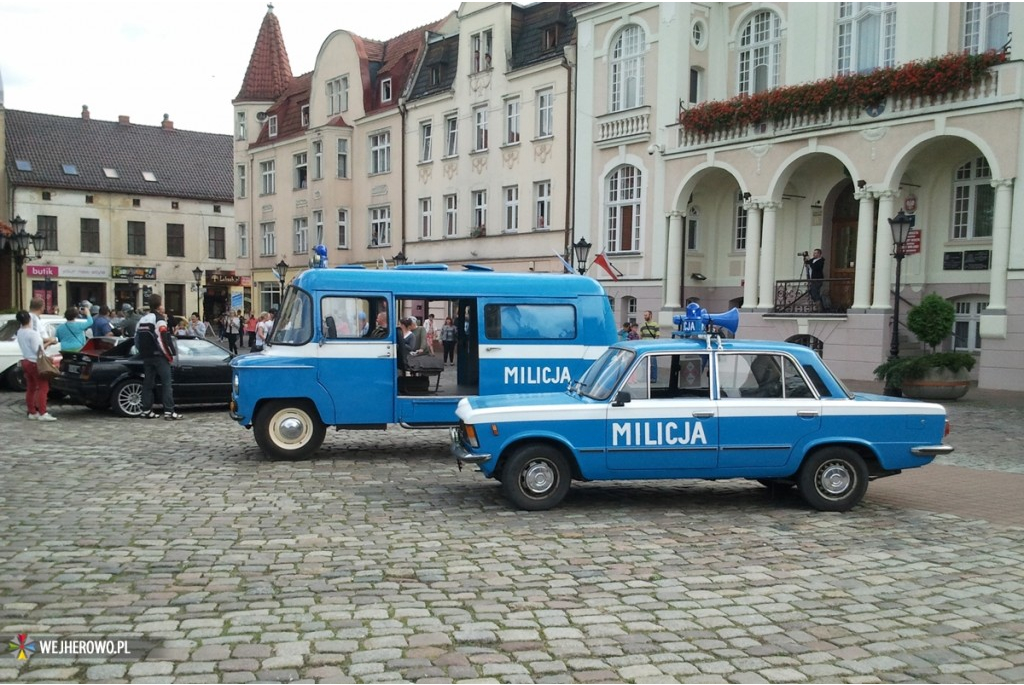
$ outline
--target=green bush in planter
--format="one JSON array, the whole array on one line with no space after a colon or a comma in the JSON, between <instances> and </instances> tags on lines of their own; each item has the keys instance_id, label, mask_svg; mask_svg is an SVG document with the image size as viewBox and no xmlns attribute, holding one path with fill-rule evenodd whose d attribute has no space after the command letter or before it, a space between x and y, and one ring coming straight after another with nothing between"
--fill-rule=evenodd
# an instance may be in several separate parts
<instances>
[{"instance_id":1,"label":"green bush in planter","mask_svg":"<svg viewBox=\"0 0 1024 685\"><path fill-rule=\"evenodd\" d=\"M924 297L921 302L910 310L907 319L907 327L921 342L932 348L932 353L916 357L890 359L879 366L873 371L877 380L884 380L892 388L901 388L904 380L911 380L923 378L931 368L944 368L952 372L956 372L962 369L971 370L976 362L974 356L966 352L934 352L937 346L952 334L955 321L955 306L934 292Z\"/></svg>"}]
</instances>

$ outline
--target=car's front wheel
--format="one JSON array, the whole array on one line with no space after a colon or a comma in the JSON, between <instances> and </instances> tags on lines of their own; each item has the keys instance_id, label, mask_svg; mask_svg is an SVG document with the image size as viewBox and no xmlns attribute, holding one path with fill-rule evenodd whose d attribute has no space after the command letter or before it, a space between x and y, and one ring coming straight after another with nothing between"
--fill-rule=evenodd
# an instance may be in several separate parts
<instances>
[{"instance_id":1,"label":"car's front wheel","mask_svg":"<svg viewBox=\"0 0 1024 685\"><path fill-rule=\"evenodd\" d=\"M568 492L571 484L571 474L568 462L564 454L551 446L537 444L523 446L514 452L503 467L501 483L504 494L511 502L521 509L531 511L547 510L557 506L564 498Z\"/></svg>"},{"instance_id":2,"label":"car's front wheel","mask_svg":"<svg viewBox=\"0 0 1024 685\"><path fill-rule=\"evenodd\" d=\"M868 483L868 470L863 458L852 450L842 447L830 447L817 452L807 458L800 471L798 485L800 493L811 506L822 511L847 511L860 502L865 494Z\"/></svg>"},{"instance_id":3,"label":"car's front wheel","mask_svg":"<svg viewBox=\"0 0 1024 685\"><path fill-rule=\"evenodd\" d=\"M264 453L273 458L284 459L300 459L310 456L322 445L326 432L326 427L310 403L296 400L280 400L265 404L257 413L253 422L254 434L257 443Z\"/></svg>"},{"instance_id":4,"label":"car's front wheel","mask_svg":"<svg viewBox=\"0 0 1024 685\"><path fill-rule=\"evenodd\" d=\"M115 414L124 417L138 417L142 412L142 392L143 382L138 379L129 379L120 382L115 387L111 397L111 407Z\"/></svg>"}]
</instances>

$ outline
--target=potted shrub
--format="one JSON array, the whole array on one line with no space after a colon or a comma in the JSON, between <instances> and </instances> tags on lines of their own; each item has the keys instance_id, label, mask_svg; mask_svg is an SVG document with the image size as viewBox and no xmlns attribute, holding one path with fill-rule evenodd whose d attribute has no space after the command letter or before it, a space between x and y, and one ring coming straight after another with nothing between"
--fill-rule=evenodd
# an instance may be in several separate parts
<instances>
[{"instance_id":1,"label":"potted shrub","mask_svg":"<svg viewBox=\"0 0 1024 685\"><path fill-rule=\"evenodd\" d=\"M969 373L975 362L974 356L967 352L936 352L936 348L952 334L955 318L955 307L935 292L924 297L919 304L911 308L907 318L907 327L921 342L930 347L930 353L914 357L890 359L876 368L874 372L877 379L886 381L886 386L901 390L904 396L922 399L957 399L967 393L970 384Z\"/></svg>"}]
</instances>

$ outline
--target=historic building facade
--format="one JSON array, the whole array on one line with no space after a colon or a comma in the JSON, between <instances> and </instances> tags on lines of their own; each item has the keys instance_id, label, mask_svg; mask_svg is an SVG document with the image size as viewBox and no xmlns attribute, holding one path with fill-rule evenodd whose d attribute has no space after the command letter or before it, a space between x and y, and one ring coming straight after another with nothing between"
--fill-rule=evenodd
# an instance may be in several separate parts
<instances>
[{"instance_id":1,"label":"historic building facade","mask_svg":"<svg viewBox=\"0 0 1024 685\"><path fill-rule=\"evenodd\" d=\"M9 238L2 255L5 299L0 308L25 309L31 296L43 297L48 310L59 313L83 300L107 306L145 306L151 292L161 292L169 312L182 316L198 309L205 318L214 319L231 303L232 288L241 286L241 276L235 272L237 252L232 227L234 223L230 175L231 145L230 136L177 130L167 116L157 127L134 124L125 115L116 122L93 120L84 106L80 117L65 117L14 110L3 111L5 145L6 218L24 220L24 231L37 236L38 250L29 247L20 266Z\"/></svg>"},{"instance_id":2,"label":"historic building facade","mask_svg":"<svg viewBox=\"0 0 1024 685\"><path fill-rule=\"evenodd\" d=\"M1014 182L1021 170L1022 65L1006 56L972 82L954 80L962 72L958 56L1004 50L1012 33L1024 25L1024 10L1013 3L792 3L788 4L600 3L578 11L577 170L576 225L590 227L590 238L626 277L605 283L620 315L641 308L660 310L663 325L692 297L712 312L741 307L741 336L799 340L816 346L843 378L866 379L889 352L895 264L889 222L901 210L914 221L901 273L902 312L928 292L938 292L957 306L956 334L948 345L977 353L976 377L983 387L1012 389L1024 385L1024 231L1014 229L1012 217L1024 210L1024 197ZM811 100L826 91L836 98L850 77L888 68L899 72L866 108ZM803 253L821 247L826 260L826 306L807 301ZM815 82L830 85L776 109L768 96L784 99L787 86ZM928 72L928 65L945 55L949 61ZM917 343L899 334L905 349ZM749 112L751 101L763 110Z\"/></svg>"}]
</instances>

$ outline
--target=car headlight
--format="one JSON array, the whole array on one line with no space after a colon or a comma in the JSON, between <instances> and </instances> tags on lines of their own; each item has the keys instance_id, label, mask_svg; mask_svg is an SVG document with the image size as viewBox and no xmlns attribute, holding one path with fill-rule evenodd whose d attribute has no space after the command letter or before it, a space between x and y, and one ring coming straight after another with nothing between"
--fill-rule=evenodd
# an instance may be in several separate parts
<instances>
[{"instance_id":1,"label":"car headlight","mask_svg":"<svg viewBox=\"0 0 1024 685\"><path fill-rule=\"evenodd\" d=\"M239 388L239 377L237 373L232 374L232 391L237 395Z\"/></svg>"}]
</instances>

